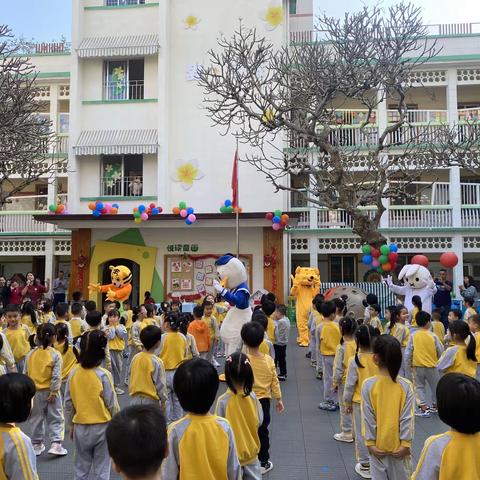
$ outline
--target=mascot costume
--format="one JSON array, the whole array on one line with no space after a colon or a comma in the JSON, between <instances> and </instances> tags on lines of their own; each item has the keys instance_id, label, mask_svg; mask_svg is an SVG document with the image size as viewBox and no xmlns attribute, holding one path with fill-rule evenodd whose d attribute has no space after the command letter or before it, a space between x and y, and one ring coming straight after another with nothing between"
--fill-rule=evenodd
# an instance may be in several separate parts
<instances>
[{"instance_id":1,"label":"mascot costume","mask_svg":"<svg viewBox=\"0 0 480 480\"><path fill-rule=\"evenodd\" d=\"M299 336L296 342L301 346L307 347L309 344L308 321L308 317L312 304L312 300L320 291L320 276L318 268L300 267L296 267L295 276L291 275L292 282L292 286L290 294L296 298L296 320Z\"/></svg>"},{"instance_id":2,"label":"mascot costume","mask_svg":"<svg viewBox=\"0 0 480 480\"><path fill-rule=\"evenodd\" d=\"M222 340L225 344L225 353L227 357L241 348L241 339L240 332L243 325L251 320L250 293L247 283L247 273L244 264L237 258L229 253L217 259L215 263L221 283L215 280L214 283L215 288L228 303L234 307L228 311L220 329L220 335Z\"/></svg>"},{"instance_id":3,"label":"mascot costume","mask_svg":"<svg viewBox=\"0 0 480 480\"><path fill-rule=\"evenodd\" d=\"M110 266L111 274L111 283L106 285L94 284L89 284L89 292L99 292L107 294L106 299L109 301L117 301L121 303L128 299L132 290L131 280L132 282L132 274L129 268L121 265L119 266Z\"/></svg>"},{"instance_id":4,"label":"mascot costume","mask_svg":"<svg viewBox=\"0 0 480 480\"><path fill-rule=\"evenodd\" d=\"M399 279L404 281L404 285L400 286L393 284L391 275L384 279L391 291L396 294L405 296L404 304L410 313L413 310L412 297L416 295L422 299L423 310L431 314L432 312L432 299L437 290L436 286L428 269L423 266L416 264L410 264L403 267L398 277Z\"/></svg>"}]
</instances>

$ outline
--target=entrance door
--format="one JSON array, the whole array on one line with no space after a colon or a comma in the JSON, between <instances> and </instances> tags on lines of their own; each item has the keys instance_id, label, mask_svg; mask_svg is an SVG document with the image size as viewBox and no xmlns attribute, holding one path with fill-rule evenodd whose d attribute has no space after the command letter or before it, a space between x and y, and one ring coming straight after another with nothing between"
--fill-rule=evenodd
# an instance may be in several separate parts
<instances>
[{"instance_id":1,"label":"entrance door","mask_svg":"<svg viewBox=\"0 0 480 480\"><path fill-rule=\"evenodd\" d=\"M139 285L140 283L140 265L133 261L123 258L116 258L104 263L101 268L102 274L102 284L107 284L111 283L111 274L110 265L116 266L119 265L123 265L130 269L132 273L132 292L130 298L133 306L138 306L140 303L139 299L140 299ZM106 298L106 294L102 294L102 305Z\"/></svg>"}]
</instances>

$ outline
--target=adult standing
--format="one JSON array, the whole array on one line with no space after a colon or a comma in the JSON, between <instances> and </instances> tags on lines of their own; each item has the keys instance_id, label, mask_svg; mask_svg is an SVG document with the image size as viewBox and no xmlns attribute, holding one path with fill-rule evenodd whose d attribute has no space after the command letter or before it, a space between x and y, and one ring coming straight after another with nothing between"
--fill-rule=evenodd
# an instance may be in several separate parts
<instances>
[{"instance_id":1,"label":"adult standing","mask_svg":"<svg viewBox=\"0 0 480 480\"><path fill-rule=\"evenodd\" d=\"M8 286L6 284L6 279L4 276L0 276L0 300L4 308L9 302L10 290Z\"/></svg>"},{"instance_id":2,"label":"adult standing","mask_svg":"<svg viewBox=\"0 0 480 480\"><path fill-rule=\"evenodd\" d=\"M64 271L60 270L58 274L58 277L53 280L52 288L53 296L53 311L55 311L56 306L58 303L62 303L66 301L67 281L64 277Z\"/></svg>"},{"instance_id":3,"label":"adult standing","mask_svg":"<svg viewBox=\"0 0 480 480\"><path fill-rule=\"evenodd\" d=\"M45 282L45 286L41 284L40 279L36 278L32 272L27 272L27 281L25 286L22 291L23 298L29 298L32 303L36 306L38 304L38 300L42 297L42 295L48 292L50 288L50 281L48 278Z\"/></svg>"},{"instance_id":4,"label":"adult standing","mask_svg":"<svg viewBox=\"0 0 480 480\"><path fill-rule=\"evenodd\" d=\"M477 304L479 295L477 287L475 281L473 277L468 275L464 277L464 284L459 286L461 296L464 298L468 298L474 300Z\"/></svg>"},{"instance_id":5,"label":"adult standing","mask_svg":"<svg viewBox=\"0 0 480 480\"><path fill-rule=\"evenodd\" d=\"M444 269L440 269L438 277L434 280L437 287L437 291L434 297L433 301L436 307L441 310L441 315L442 321L446 328L448 327L448 313L451 307L451 293L453 286L452 282L447 280L447 271Z\"/></svg>"},{"instance_id":6,"label":"adult standing","mask_svg":"<svg viewBox=\"0 0 480 480\"><path fill-rule=\"evenodd\" d=\"M11 280L10 286L9 289L9 300L8 300L11 304L20 305L21 305L23 296L23 289L16 280Z\"/></svg>"}]
</instances>

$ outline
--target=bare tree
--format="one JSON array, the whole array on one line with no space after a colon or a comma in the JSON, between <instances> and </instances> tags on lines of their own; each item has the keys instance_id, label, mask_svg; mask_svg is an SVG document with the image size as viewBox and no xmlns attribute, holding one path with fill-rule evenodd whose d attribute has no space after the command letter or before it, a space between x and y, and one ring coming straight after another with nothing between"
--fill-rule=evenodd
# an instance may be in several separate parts
<instances>
[{"instance_id":1,"label":"bare tree","mask_svg":"<svg viewBox=\"0 0 480 480\"><path fill-rule=\"evenodd\" d=\"M398 4L384 12L378 8L365 8L358 13L348 14L341 20L324 16L318 19L318 40L277 48L254 30L241 25L231 38L221 37L218 41L219 49L209 51L209 65L199 68L199 84L205 92L204 106L214 125L223 127L223 134L234 134L241 142L253 145L255 153L243 159L253 165L279 190L302 193L310 204L331 209L343 209L351 219L354 232L365 242L376 246L386 241L378 230L386 201L409 198L408 186L446 161L447 155L436 157L428 147L434 140L435 131L428 126L413 125L407 111L406 95L413 86L412 73L437 55L436 43L428 39L419 9L409 4ZM365 113L355 118L356 124L339 111L347 102L352 102ZM382 122L377 115L377 108L386 101L395 112ZM277 148L272 156L272 150L281 138L288 141L287 148ZM304 180L292 185L291 177ZM367 211L364 206L375 207Z\"/></svg>"},{"instance_id":2,"label":"bare tree","mask_svg":"<svg viewBox=\"0 0 480 480\"><path fill-rule=\"evenodd\" d=\"M23 43L16 42L9 28L4 25L0 25L0 209L13 196L41 178L51 180L58 169L64 168L64 159L55 154L56 139L51 130L51 123L49 119L41 116L41 105L36 100L38 89L36 85L36 75L34 66L24 57L17 54Z\"/></svg>"}]
</instances>

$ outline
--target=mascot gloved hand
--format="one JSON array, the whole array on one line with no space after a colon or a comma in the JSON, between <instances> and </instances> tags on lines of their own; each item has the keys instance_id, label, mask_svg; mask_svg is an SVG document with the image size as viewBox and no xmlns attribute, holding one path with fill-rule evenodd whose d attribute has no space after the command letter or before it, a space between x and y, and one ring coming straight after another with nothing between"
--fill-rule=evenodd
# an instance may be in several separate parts
<instances>
[{"instance_id":1,"label":"mascot gloved hand","mask_svg":"<svg viewBox=\"0 0 480 480\"><path fill-rule=\"evenodd\" d=\"M106 285L96 284L90 283L88 287L90 292L97 292L106 293L107 295L106 299L109 301L117 301L122 303L129 298L132 290L131 279L132 281L132 272L125 266L122 265L118 266L110 266L111 274L111 283Z\"/></svg>"},{"instance_id":2,"label":"mascot gloved hand","mask_svg":"<svg viewBox=\"0 0 480 480\"><path fill-rule=\"evenodd\" d=\"M225 300L234 307L228 311L220 329L220 335L222 340L225 344L225 352L227 357L241 348L241 339L240 332L243 325L251 320L250 293L247 282L247 273L244 264L237 258L229 253L217 259L215 263L219 277L222 282L214 281L214 287Z\"/></svg>"},{"instance_id":3,"label":"mascot gloved hand","mask_svg":"<svg viewBox=\"0 0 480 480\"><path fill-rule=\"evenodd\" d=\"M388 276L384 281L392 292L396 294L405 296L404 304L407 309L411 313L414 307L412 301L412 297L416 295L420 297L422 301L422 309L431 314L432 312L432 300L437 290L436 286L428 269L423 266L415 264L410 264L403 267L398 277L399 279L405 281L403 286L393 284L392 277Z\"/></svg>"}]
</instances>

